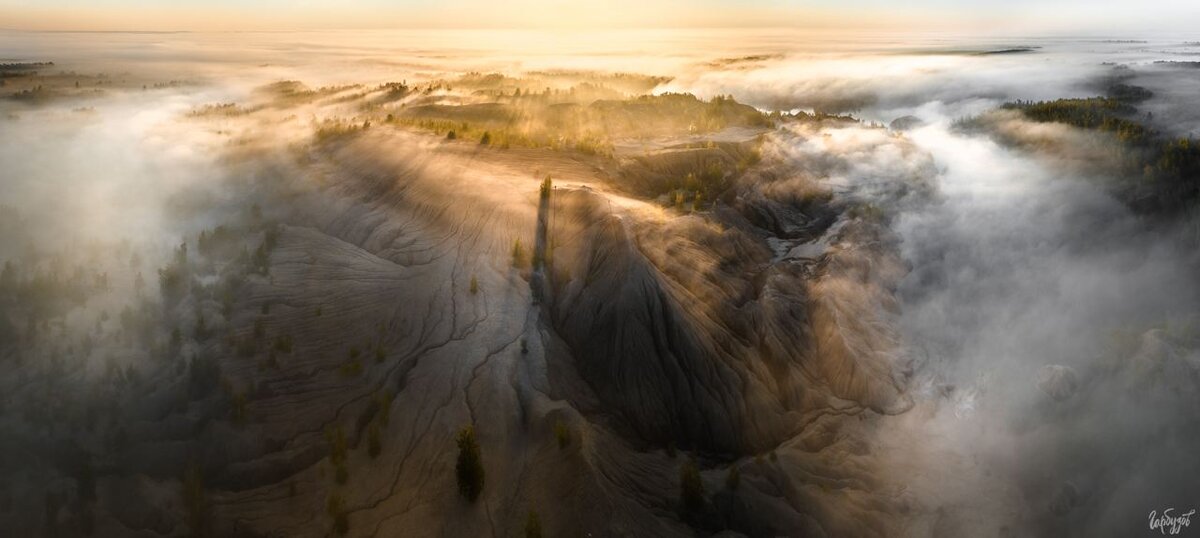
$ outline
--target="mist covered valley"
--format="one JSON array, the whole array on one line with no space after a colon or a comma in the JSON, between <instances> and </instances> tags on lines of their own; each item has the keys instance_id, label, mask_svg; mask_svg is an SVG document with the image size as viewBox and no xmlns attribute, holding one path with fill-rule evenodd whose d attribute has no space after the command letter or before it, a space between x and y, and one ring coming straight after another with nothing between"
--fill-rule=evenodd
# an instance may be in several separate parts
<instances>
[{"instance_id":1,"label":"mist covered valley","mask_svg":"<svg viewBox=\"0 0 1200 538\"><path fill-rule=\"evenodd\" d=\"M1188 38L1007 38L710 29L618 32L448 31L217 33L0 33L0 531L17 536L585 536L980 536L1137 535L1151 512L1196 506L1200 367L1200 182L1198 42Z\"/></svg>"}]
</instances>

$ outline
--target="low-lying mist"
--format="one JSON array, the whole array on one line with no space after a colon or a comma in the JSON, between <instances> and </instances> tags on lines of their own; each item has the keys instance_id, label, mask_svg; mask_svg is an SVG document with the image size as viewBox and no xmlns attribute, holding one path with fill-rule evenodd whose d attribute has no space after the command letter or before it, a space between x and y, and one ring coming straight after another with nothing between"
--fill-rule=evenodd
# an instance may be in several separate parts
<instances>
[{"instance_id":1,"label":"low-lying mist","mask_svg":"<svg viewBox=\"0 0 1200 538\"><path fill-rule=\"evenodd\" d=\"M956 488L947 487L946 502L979 510L976 499L987 497L1007 507L991 514L1016 532L1103 533L1117 528L1135 532L1143 522L1129 516L1188 502L1195 497L1194 483L1178 470L1194 467L1184 447L1198 444L1195 415L1197 370L1197 257L1189 239L1169 226L1151 227L1098 187L1094 178L1062 176L990 140L958 136L935 124L911 134L944 168L939 176L940 196L923 209L901 211L894 221L904 255L913 269L898 289L904 309L900 321L917 362L915 390L936 403L923 438L911 439L968 467L975 476L957 477L987 491L958 501ZM947 526L972 526L970 515Z\"/></svg>"}]
</instances>

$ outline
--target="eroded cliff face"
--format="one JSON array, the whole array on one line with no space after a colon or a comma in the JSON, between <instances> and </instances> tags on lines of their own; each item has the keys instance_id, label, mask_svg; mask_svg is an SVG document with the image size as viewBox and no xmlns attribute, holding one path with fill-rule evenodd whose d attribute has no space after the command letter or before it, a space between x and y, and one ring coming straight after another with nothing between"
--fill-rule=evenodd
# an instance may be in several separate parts
<instances>
[{"instance_id":1,"label":"eroded cliff face","mask_svg":"<svg viewBox=\"0 0 1200 538\"><path fill-rule=\"evenodd\" d=\"M890 291L904 272L878 221L847 218L785 240L810 251L776 254L771 247L783 249L779 229L801 229L808 223L804 214L775 215L776 230L757 227L745 216L765 211L759 204L765 170L746 180L734 196L738 207L688 215L660 213L645 218L635 213L613 215L603 212L604 197L591 192L555 193L554 217L570 223L554 231L554 328L574 349L583 376L643 439L659 444L675 443L684 448L735 456L764 452L797 434L805 416L838 400L880 412L902 408L900 376L894 372L898 342L879 312L894 304ZM838 216L845 208L819 207Z\"/></svg>"},{"instance_id":2,"label":"eroded cliff face","mask_svg":"<svg viewBox=\"0 0 1200 538\"><path fill-rule=\"evenodd\" d=\"M864 535L898 533L909 498L899 494L900 485L880 478L870 436L879 416L903 412L913 404L906 395L909 367L895 328L897 282L907 273L887 224L896 206L928 203L932 170L928 160L866 185L830 181L858 163L825 154L819 163L791 149L826 135L826 129L856 132L848 145L863 152L918 152L906 140L853 125L788 125L764 141L764 160L740 181L713 210L683 215L673 211L611 214L602 194L591 191L555 192L551 210L560 227L553 230L553 328L571 348L579 373L602 402L602 415L615 414L616 433L637 446L669 446L694 451L716 478L736 470L744 480L736 491L723 488L704 513L684 520L709 531L730 528L756 536L792 532Z\"/></svg>"}]
</instances>

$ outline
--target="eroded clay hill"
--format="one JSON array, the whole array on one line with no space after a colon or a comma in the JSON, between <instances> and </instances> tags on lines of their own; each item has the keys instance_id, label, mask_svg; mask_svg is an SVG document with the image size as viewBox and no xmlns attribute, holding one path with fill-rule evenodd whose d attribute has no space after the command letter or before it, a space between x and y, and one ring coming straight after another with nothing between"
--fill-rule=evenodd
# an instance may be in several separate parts
<instances>
[{"instance_id":1,"label":"eroded clay hill","mask_svg":"<svg viewBox=\"0 0 1200 538\"><path fill-rule=\"evenodd\" d=\"M289 445L322 448L295 456L287 480L218 496L226 517L260 531L280 528L300 534L314 530L306 516L322 513L331 491L343 498L352 534L463 535L520 533L532 509L550 534L687 534L728 528L752 535L794 532L887 533L895 508L873 481L863 422L846 417L903 409L902 382L886 320L874 319L902 271L870 217L846 218L832 196L792 214L776 209L777 229L757 227L749 218L771 210L771 199L755 186L770 181L785 163L766 163L712 211L685 212L626 197L599 163L532 150L505 151L453 144L382 130L330 149L319 158L327 171L306 225L285 226L272 259L272 278L244 294L248 312L272 303L267 332L292 334L295 359L277 377L244 371L260 388L247 408L256 419L238 435L283 444L238 464L239 472L275 465ZM460 499L454 480L454 435L473 424L488 475L481 499L473 505ZM688 510L680 501L680 467L694 457L704 480L705 506ZM332 427L346 432L348 481L339 486L323 436ZM791 257L770 247L781 236L798 245L822 241L827 250ZM381 454L370 458L365 440L371 427L380 427ZM540 174L550 174L559 186L541 194Z\"/></svg>"},{"instance_id":2,"label":"eroded clay hill","mask_svg":"<svg viewBox=\"0 0 1200 538\"><path fill-rule=\"evenodd\" d=\"M91 434L43 431L12 415L4 442L13 454L69 445L74 452L45 460L36 471L5 469L28 491L45 491L47 499L13 499L2 521L21 532L134 536L522 536L535 518L544 536L686 536L727 531L749 535L885 536L899 528L907 500L881 473L868 441L877 416L905 410L905 366L888 319L894 283L905 273L883 224L887 213L824 181L846 162L797 160L785 148L836 126L805 118L784 118L779 129L743 126L690 135L611 140L610 151L563 151L555 147L483 144L388 124L329 133L314 147L259 160L231 150L230 168L245 176L243 210L194 242L188 239L159 275L162 303L145 302L131 316L162 332L106 329L110 389L57 397L69 415L98 406L105 417ZM456 480L457 435L472 427L485 474L478 500L466 501ZM83 372L66 386L89 386L100 370L74 359L67 366ZM10 401L38 406L40 387L16 391ZM892 186L897 199L916 189L903 177Z\"/></svg>"}]
</instances>

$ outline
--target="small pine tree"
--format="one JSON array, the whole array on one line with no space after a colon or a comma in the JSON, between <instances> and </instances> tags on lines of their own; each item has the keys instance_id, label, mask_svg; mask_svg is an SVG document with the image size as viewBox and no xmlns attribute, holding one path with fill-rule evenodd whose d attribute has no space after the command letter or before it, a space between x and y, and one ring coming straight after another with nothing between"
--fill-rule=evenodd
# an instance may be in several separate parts
<instances>
[{"instance_id":1,"label":"small pine tree","mask_svg":"<svg viewBox=\"0 0 1200 538\"><path fill-rule=\"evenodd\" d=\"M390 417L390 410L393 398L390 390L385 390L376 394L376 402L379 407L379 422L385 426L389 423Z\"/></svg>"},{"instance_id":2,"label":"small pine tree","mask_svg":"<svg viewBox=\"0 0 1200 538\"><path fill-rule=\"evenodd\" d=\"M378 423L372 423L368 430L368 455L373 459L377 457L381 452L380 428Z\"/></svg>"},{"instance_id":3,"label":"small pine tree","mask_svg":"<svg viewBox=\"0 0 1200 538\"><path fill-rule=\"evenodd\" d=\"M480 141L480 145L490 145L491 141L491 136L489 132L485 131L482 135Z\"/></svg>"},{"instance_id":4,"label":"small pine tree","mask_svg":"<svg viewBox=\"0 0 1200 538\"><path fill-rule=\"evenodd\" d=\"M16 271L10 261L6 261L2 271L0 271L0 292L8 292L15 291L17 287L16 282Z\"/></svg>"},{"instance_id":5,"label":"small pine tree","mask_svg":"<svg viewBox=\"0 0 1200 538\"><path fill-rule=\"evenodd\" d=\"M247 398L245 393L239 391L233 394L231 398L231 419L234 424L240 426L245 424L247 416Z\"/></svg>"},{"instance_id":6,"label":"small pine tree","mask_svg":"<svg viewBox=\"0 0 1200 538\"><path fill-rule=\"evenodd\" d=\"M252 260L252 266L253 270L260 274L266 276L269 272L269 252L265 242L255 250Z\"/></svg>"},{"instance_id":7,"label":"small pine tree","mask_svg":"<svg viewBox=\"0 0 1200 538\"><path fill-rule=\"evenodd\" d=\"M96 480L94 467L92 463L92 459L90 454L84 456L84 458L80 465L77 477L78 493L80 500L87 502L91 502L96 500Z\"/></svg>"},{"instance_id":8,"label":"small pine tree","mask_svg":"<svg viewBox=\"0 0 1200 538\"><path fill-rule=\"evenodd\" d=\"M447 134L446 139L449 140L454 140L458 137L455 130L450 130Z\"/></svg>"},{"instance_id":9,"label":"small pine tree","mask_svg":"<svg viewBox=\"0 0 1200 538\"><path fill-rule=\"evenodd\" d=\"M730 490L736 490L740 482L740 471L738 465L732 465L729 470L726 479L726 487Z\"/></svg>"},{"instance_id":10,"label":"small pine tree","mask_svg":"<svg viewBox=\"0 0 1200 538\"><path fill-rule=\"evenodd\" d=\"M460 431L457 437L457 443L459 450L456 466L456 474L459 491L468 502L474 502L480 494L484 485L485 473L482 463L480 449L472 426L467 426Z\"/></svg>"},{"instance_id":11,"label":"small pine tree","mask_svg":"<svg viewBox=\"0 0 1200 538\"><path fill-rule=\"evenodd\" d=\"M347 456L347 443L344 432L341 426L328 428L325 433L330 449L330 462L336 466L345 463Z\"/></svg>"},{"instance_id":12,"label":"small pine tree","mask_svg":"<svg viewBox=\"0 0 1200 538\"><path fill-rule=\"evenodd\" d=\"M542 533L540 520L536 512L532 510L530 510L527 516L524 531L525 538L542 538Z\"/></svg>"},{"instance_id":13,"label":"small pine tree","mask_svg":"<svg viewBox=\"0 0 1200 538\"><path fill-rule=\"evenodd\" d=\"M555 435L559 449L564 449L571 444L571 437L570 430L566 424L561 421L557 421L555 425Z\"/></svg>"},{"instance_id":14,"label":"small pine tree","mask_svg":"<svg viewBox=\"0 0 1200 538\"><path fill-rule=\"evenodd\" d=\"M681 498L684 508L690 511L698 511L705 505L704 488L703 483L697 465L693 459L689 458L683 464L680 469L680 476Z\"/></svg>"},{"instance_id":15,"label":"small pine tree","mask_svg":"<svg viewBox=\"0 0 1200 538\"><path fill-rule=\"evenodd\" d=\"M511 252L513 267L520 268L524 266L524 260L525 258L524 249L519 238L514 240Z\"/></svg>"},{"instance_id":16,"label":"small pine tree","mask_svg":"<svg viewBox=\"0 0 1200 538\"><path fill-rule=\"evenodd\" d=\"M347 534L349 528L348 515L346 509L345 502L340 495L336 493L332 493L327 500L327 512L334 521L334 530L339 535L343 535Z\"/></svg>"},{"instance_id":17,"label":"small pine tree","mask_svg":"<svg viewBox=\"0 0 1200 538\"><path fill-rule=\"evenodd\" d=\"M203 313L199 313L197 321L194 330L194 335L197 340L205 340L208 336L208 330L206 320Z\"/></svg>"},{"instance_id":18,"label":"small pine tree","mask_svg":"<svg viewBox=\"0 0 1200 538\"><path fill-rule=\"evenodd\" d=\"M196 464L190 464L186 470L183 478L182 491L183 502L188 514L188 525L192 532L192 536L199 537L210 536L212 531L211 510L204 484L201 470Z\"/></svg>"}]
</instances>

